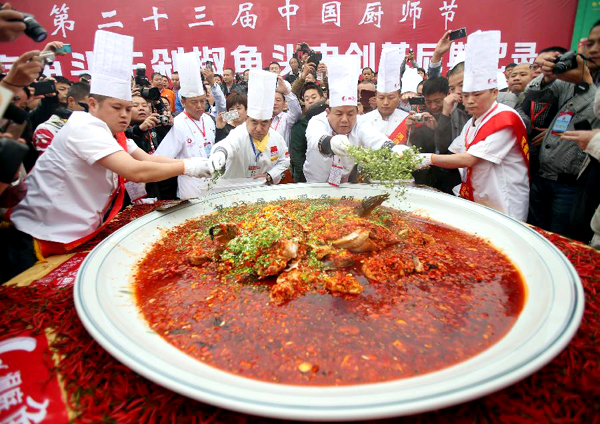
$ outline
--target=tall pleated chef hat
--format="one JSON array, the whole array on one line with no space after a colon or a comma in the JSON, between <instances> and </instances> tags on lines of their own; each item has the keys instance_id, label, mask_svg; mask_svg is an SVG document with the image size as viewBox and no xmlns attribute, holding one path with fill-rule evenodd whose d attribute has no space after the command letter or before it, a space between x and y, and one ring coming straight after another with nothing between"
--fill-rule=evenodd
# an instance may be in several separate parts
<instances>
[{"instance_id":1,"label":"tall pleated chef hat","mask_svg":"<svg viewBox=\"0 0 600 424\"><path fill-rule=\"evenodd\" d=\"M358 78L361 73L360 61L360 57L356 55L340 55L329 58L328 63L329 88L330 92L330 107L347 106L357 106L357 90Z\"/></svg>"},{"instance_id":2,"label":"tall pleated chef hat","mask_svg":"<svg viewBox=\"0 0 600 424\"><path fill-rule=\"evenodd\" d=\"M262 120L268 120L272 118L275 99L275 94L277 82L277 74L261 70L252 69L249 73L247 102L248 106L247 115L253 119Z\"/></svg>"},{"instance_id":3,"label":"tall pleated chef hat","mask_svg":"<svg viewBox=\"0 0 600 424\"><path fill-rule=\"evenodd\" d=\"M411 92L415 92L416 94L418 84L424 79L418 74L418 70L415 68L411 68L407 67L402 77L401 91L402 93Z\"/></svg>"},{"instance_id":4,"label":"tall pleated chef hat","mask_svg":"<svg viewBox=\"0 0 600 424\"><path fill-rule=\"evenodd\" d=\"M402 62L400 51L398 48L387 48L382 51L378 69L377 88L377 92L386 93L391 93L400 89L400 69Z\"/></svg>"},{"instance_id":5,"label":"tall pleated chef hat","mask_svg":"<svg viewBox=\"0 0 600 424\"><path fill-rule=\"evenodd\" d=\"M482 31L478 31L469 35L467 39L464 77L463 84L463 92L473 92L497 88L498 84L497 74L499 62L500 40L501 36L500 31Z\"/></svg>"},{"instance_id":6,"label":"tall pleated chef hat","mask_svg":"<svg viewBox=\"0 0 600 424\"><path fill-rule=\"evenodd\" d=\"M106 31L98 30L95 34L93 62L91 68L91 82L90 93L100 95L131 101L131 81L133 61L133 37L114 33Z\"/></svg>"},{"instance_id":7,"label":"tall pleated chef hat","mask_svg":"<svg viewBox=\"0 0 600 424\"><path fill-rule=\"evenodd\" d=\"M188 98L197 97L205 95L205 92L200 71L201 67L198 55L192 52L182 53L177 54L177 62L180 81L180 87L179 94L181 97Z\"/></svg>"}]
</instances>

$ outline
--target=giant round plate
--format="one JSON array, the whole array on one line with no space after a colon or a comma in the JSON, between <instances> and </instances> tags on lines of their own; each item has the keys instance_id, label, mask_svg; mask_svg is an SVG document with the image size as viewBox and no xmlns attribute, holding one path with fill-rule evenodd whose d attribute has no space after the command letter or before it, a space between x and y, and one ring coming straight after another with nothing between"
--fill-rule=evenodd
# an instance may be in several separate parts
<instances>
[{"instance_id":1,"label":"giant round plate","mask_svg":"<svg viewBox=\"0 0 600 424\"><path fill-rule=\"evenodd\" d=\"M381 193L385 190L376 186L350 185L334 188L326 184L297 184L236 190L214 194L175 210L151 213L129 224L106 239L89 254L80 269L75 286L75 303L80 318L91 335L113 356L136 372L161 385L188 397L229 409L251 414L281 418L311 420L358 420L413 414L464 402L496 391L530 375L554 358L569 342L579 325L584 307L583 289L575 270L561 252L536 232L518 222L495 211L461 199L426 190L409 188L405 200L391 198L384 204L426 215L433 219L488 239L511 258L523 275L527 285L527 299L522 312L512 329L496 344L473 358L445 369L416 377L381 383L338 387L316 387L273 384L240 377L203 364L173 347L151 330L136 308L130 284L136 263L161 235L161 230L224 207L249 202L301 198L363 198Z\"/></svg>"}]
</instances>

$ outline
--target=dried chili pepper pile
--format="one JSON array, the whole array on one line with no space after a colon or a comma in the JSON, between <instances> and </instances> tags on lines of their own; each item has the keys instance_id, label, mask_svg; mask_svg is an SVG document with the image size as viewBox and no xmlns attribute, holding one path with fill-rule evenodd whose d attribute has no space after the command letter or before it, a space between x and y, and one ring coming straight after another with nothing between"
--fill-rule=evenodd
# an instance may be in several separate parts
<instances>
[{"instance_id":1,"label":"dried chili pepper pile","mask_svg":"<svg viewBox=\"0 0 600 424\"><path fill-rule=\"evenodd\" d=\"M199 423L224 422L247 423L270 423L276 420L253 417L224 410L191 400L161 387L138 375L114 359L91 338L78 319L73 303L72 285L66 284L75 274L76 262L82 260L79 254L41 280L27 287L4 286L0 288L0 307L3 312L0 322L0 333L3 338L15 336L28 329L38 333L50 327L56 335L50 347L63 358L57 365L46 352L49 366L62 377L70 408L77 414L76 422L110 422L129 423L152 422L182 422ZM404 422L459 423L466 422L515 423L527 422L600 423L600 302L597 293L600 288L600 253L581 244L539 230L571 260L581 278L586 294L585 312L580 329L566 349L548 365L525 380L487 397L457 406L412 417L379 421L393 423ZM107 233L114 231L132 219L150 211L152 207L126 211ZM102 237L92 242L90 246L100 241Z\"/></svg>"}]
</instances>

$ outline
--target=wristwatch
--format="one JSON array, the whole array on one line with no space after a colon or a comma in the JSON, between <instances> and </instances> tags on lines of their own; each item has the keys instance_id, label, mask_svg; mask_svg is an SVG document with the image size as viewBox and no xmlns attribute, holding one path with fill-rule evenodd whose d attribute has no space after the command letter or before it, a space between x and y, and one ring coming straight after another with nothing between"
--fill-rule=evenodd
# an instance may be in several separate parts
<instances>
[{"instance_id":1,"label":"wristwatch","mask_svg":"<svg viewBox=\"0 0 600 424\"><path fill-rule=\"evenodd\" d=\"M266 183L267 185L271 185L273 184L273 180L270 174L268 173L266 173Z\"/></svg>"}]
</instances>

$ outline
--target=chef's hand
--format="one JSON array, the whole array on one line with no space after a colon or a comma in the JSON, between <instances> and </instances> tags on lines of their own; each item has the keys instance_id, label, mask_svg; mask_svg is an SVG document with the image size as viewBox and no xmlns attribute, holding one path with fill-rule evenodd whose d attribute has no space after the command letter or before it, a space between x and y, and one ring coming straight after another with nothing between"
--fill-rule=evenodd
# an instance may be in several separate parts
<instances>
[{"instance_id":1,"label":"chef's hand","mask_svg":"<svg viewBox=\"0 0 600 424\"><path fill-rule=\"evenodd\" d=\"M409 149L409 147L403 144L397 144L399 145L395 145L391 150L392 152L397 154L401 157L403 156L403 152L408 149Z\"/></svg>"},{"instance_id":2,"label":"chef's hand","mask_svg":"<svg viewBox=\"0 0 600 424\"><path fill-rule=\"evenodd\" d=\"M334 154L341 157L347 157L347 150L350 146L349 140L347 136L339 134L332 137L330 144L331 149Z\"/></svg>"},{"instance_id":3,"label":"chef's hand","mask_svg":"<svg viewBox=\"0 0 600 424\"><path fill-rule=\"evenodd\" d=\"M214 169L214 170L219 171L223 169L225 167L226 163L226 157L225 153L221 150L218 150L218 151L212 154L209 159L211 162Z\"/></svg>"},{"instance_id":4,"label":"chef's hand","mask_svg":"<svg viewBox=\"0 0 600 424\"><path fill-rule=\"evenodd\" d=\"M192 177L211 177L214 171L214 169L211 163L210 159L203 158L199 157L192 157L194 158L185 159L183 160L184 166L184 175Z\"/></svg>"},{"instance_id":5,"label":"chef's hand","mask_svg":"<svg viewBox=\"0 0 600 424\"><path fill-rule=\"evenodd\" d=\"M423 169L429 167L432 163L432 154L430 153L420 153L417 155L421 162L417 169Z\"/></svg>"}]
</instances>

